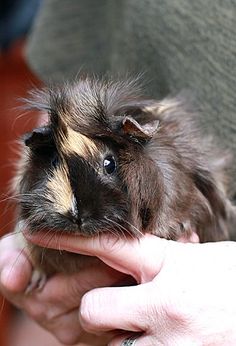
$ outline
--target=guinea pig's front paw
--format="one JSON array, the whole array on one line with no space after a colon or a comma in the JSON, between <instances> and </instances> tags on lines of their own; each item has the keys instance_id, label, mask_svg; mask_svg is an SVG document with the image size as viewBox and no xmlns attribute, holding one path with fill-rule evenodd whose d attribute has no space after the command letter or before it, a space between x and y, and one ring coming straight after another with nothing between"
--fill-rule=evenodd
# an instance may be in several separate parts
<instances>
[{"instance_id":1,"label":"guinea pig's front paw","mask_svg":"<svg viewBox=\"0 0 236 346\"><path fill-rule=\"evenodd\" d=\"M27 287L25 291L25 294L29 294L36 290L38 291L42 290L46 282L47 278L45 273L38 269L34 269L32 275L31 280Z\"/></svg>"}]
</instances>

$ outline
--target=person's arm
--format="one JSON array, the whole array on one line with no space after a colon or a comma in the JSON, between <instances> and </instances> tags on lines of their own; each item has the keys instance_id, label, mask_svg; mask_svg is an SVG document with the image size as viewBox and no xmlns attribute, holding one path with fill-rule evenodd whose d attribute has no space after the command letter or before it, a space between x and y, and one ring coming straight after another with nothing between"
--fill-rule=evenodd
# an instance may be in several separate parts
<instances>
[{"instance_id":1,"label":"person's arm","mask_svg":"<svg viewBox=\"0 0 236 346\"><path fill-rule=\"evenodd\" d=\"M128 287L108 287L94 289L84 295L80 305L80 323L85 330L91 333L98 333L123 329L125 334L118 334L109 345L118 346L132 333L140 333L134 345L148 345L236 345L236 302L235 298L236 286L236 242L227 242L200 244L185 244L164 240L151 235L147 235L138 240L132 239L119 239L104 234L90 239L79 237L60 236L60 248L69 251L97 256L108 265L119 271L133 276L139 285ZM35 236L34 241L47 245L50 240L44 237ZM58 239L48 245L57 248L58 246Z\"/></svg>"}]
</instances>

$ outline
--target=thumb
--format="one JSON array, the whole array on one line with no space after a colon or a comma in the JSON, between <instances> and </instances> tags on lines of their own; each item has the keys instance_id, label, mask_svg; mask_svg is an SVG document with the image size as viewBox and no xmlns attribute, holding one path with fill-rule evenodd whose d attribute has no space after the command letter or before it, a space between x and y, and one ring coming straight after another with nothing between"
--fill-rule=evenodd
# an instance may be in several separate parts
<instances>
[{"instance_id":1,"label":"thumb","mask_svg":"<svg viewBox=\"0 0 236 346\"><path fill-rule=\"evenodd\" d=\"M90 238L81 236L73 235L68 236L60 233L58 236L51 237L41 233L28 235L25 231L25 235L28 240L39 245L57 249L62 249L67 251L91 256L95 256L99 258L105 263L111 267L119 271L134 277L138 283L151 281L161 269L165 258L167 246L173 242L159 238L151 234L147 234L138 239L128 238L119 238L116 236L109 233L104 233Z\"/></svg>"},{"instance_id":2,"label":"thumb","mask_svg":"<svg viewBox=\"0 0 236 346\"><path fill-rule=\"evenodd\" d=\"M149 287L153 284L150 283L141 285L125 287L119 287L101 288L95 289L85 294L82 298L79 313L80 322L82 326L87 332L94 333L98 333L117 329L135 332L141 332L145 331L149 314L149 304L150 300Z\"/></svg>"},{"instance_id":3,"label":"thumb","mask_svg":"<svg viewBox=\"0 0 236 346\"><path fill-rule=\"evenodd\" d=\"M18 293L24 291L28 284L31 277L32 267L23 249L19 247L16 240L16 236L14 234L10 234L0 239L0 285L2 289L13 293Z\"/></svg>"}]
</instances>

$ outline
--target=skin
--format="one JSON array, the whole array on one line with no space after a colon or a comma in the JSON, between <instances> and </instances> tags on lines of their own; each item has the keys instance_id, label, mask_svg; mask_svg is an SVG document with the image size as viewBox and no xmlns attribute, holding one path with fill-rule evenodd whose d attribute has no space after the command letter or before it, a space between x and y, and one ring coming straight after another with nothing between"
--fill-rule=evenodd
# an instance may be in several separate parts
<instances>
[{"instance_id":1,"label":"skin","mask_svg":"<svg viewBox=\"0 0 236 346\"><path fill-rule=\"evenodd\" d=\"M19 308L24 310L28 315L43 327L52 333L58 340L64 344L73 345L79 340L81 344L98 345L103 345L100 340L109 340L113 334L108 333L100 338L84 331L79 323L78 314L78 306L83 295L88 291L96 287L108 286L115 285L119 282L123 282L127 279L125 275L116 271L102 263L102 262L88 271L82 271L77 274L68 276L58 275L48 280L42 290L38 291L36 290L29 294L24 293L30 281L33 269L27 253L21 249L15 235L13 234L2 238L0 241L0 290L4 297Z\"/></svg>"},{"instance_id":2,"label":"skin","mask_svg":"<svg viewBox=\"0 0 236 346\"><path fill-rule=\"evenodd\" d=\"M31 296L26 296L21 292L29 278L31 264L21 257L17 265L9 273L9 265L17 262L13 258L17 253L14 247L6 249L6 239L0 242L0 252L1 288L6 297L14 303L27 311L33 318L53 333L60 340L65 343L71 344L80 338L79 333L106 334L111 338L109 346L119 346L125 338L131 335L139 335L135 345L140 346L155 345L236 345L236 304L235 299L236 283L234 279L236 272L236 244L232 242L227 242L200 244L179 243L157 238L151 235L146 235L139 240L131 239L125 241L105 234L99 237L89 238L60 236L60 248L65 250L99 257L105 265L95 269L101 272L100 281L87 273L79 273L70 278L72 285L68 284L68 280L59 275L49 280L41 292L34 292ZM38 235L29 239L37 244L58 248L58 239L51 241L45 237ZM124 274L134 277L138 285L117 287L109 287L115 283L124 280ZM77 307L79 307L79 317L80 325L78 322ZM93 289L100 286L106 287ZM106 279L101 278L105 274ZM117 328L123 332L117 332Z\"/></svg>"}]
</instances>

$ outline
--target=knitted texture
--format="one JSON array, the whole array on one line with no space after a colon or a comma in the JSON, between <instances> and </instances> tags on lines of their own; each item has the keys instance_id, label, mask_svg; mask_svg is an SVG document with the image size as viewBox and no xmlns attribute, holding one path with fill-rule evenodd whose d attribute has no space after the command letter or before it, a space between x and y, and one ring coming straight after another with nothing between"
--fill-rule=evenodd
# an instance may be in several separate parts
<instances>
[{"instance_id":1,"label":"knitted texture","mask_svg":"<svg viewBox=\"0 0 236 346\"><path fill-rule=\"evenodd\" d=\"M68 1L50 0L45 0L29 41L27 56L32 67L42 79L59 81L74 78L81 71L100 76L105 75L145 72L145 79L149 81L147 87L147 93L158 98L165 96L170 93L174 95L184 89L192 91L200 110L200 122L205 131L214 135L223 148L230 148L233 155L236 148L236 98L234 94L236 79L236 0L200 0L196 1L182 0L98 0L72 0ZM236 163L234 158L232 175L234 180L236 172ZM236 183L232 181L232 191L236 194Z\"/></svg>"}]
</instances>

